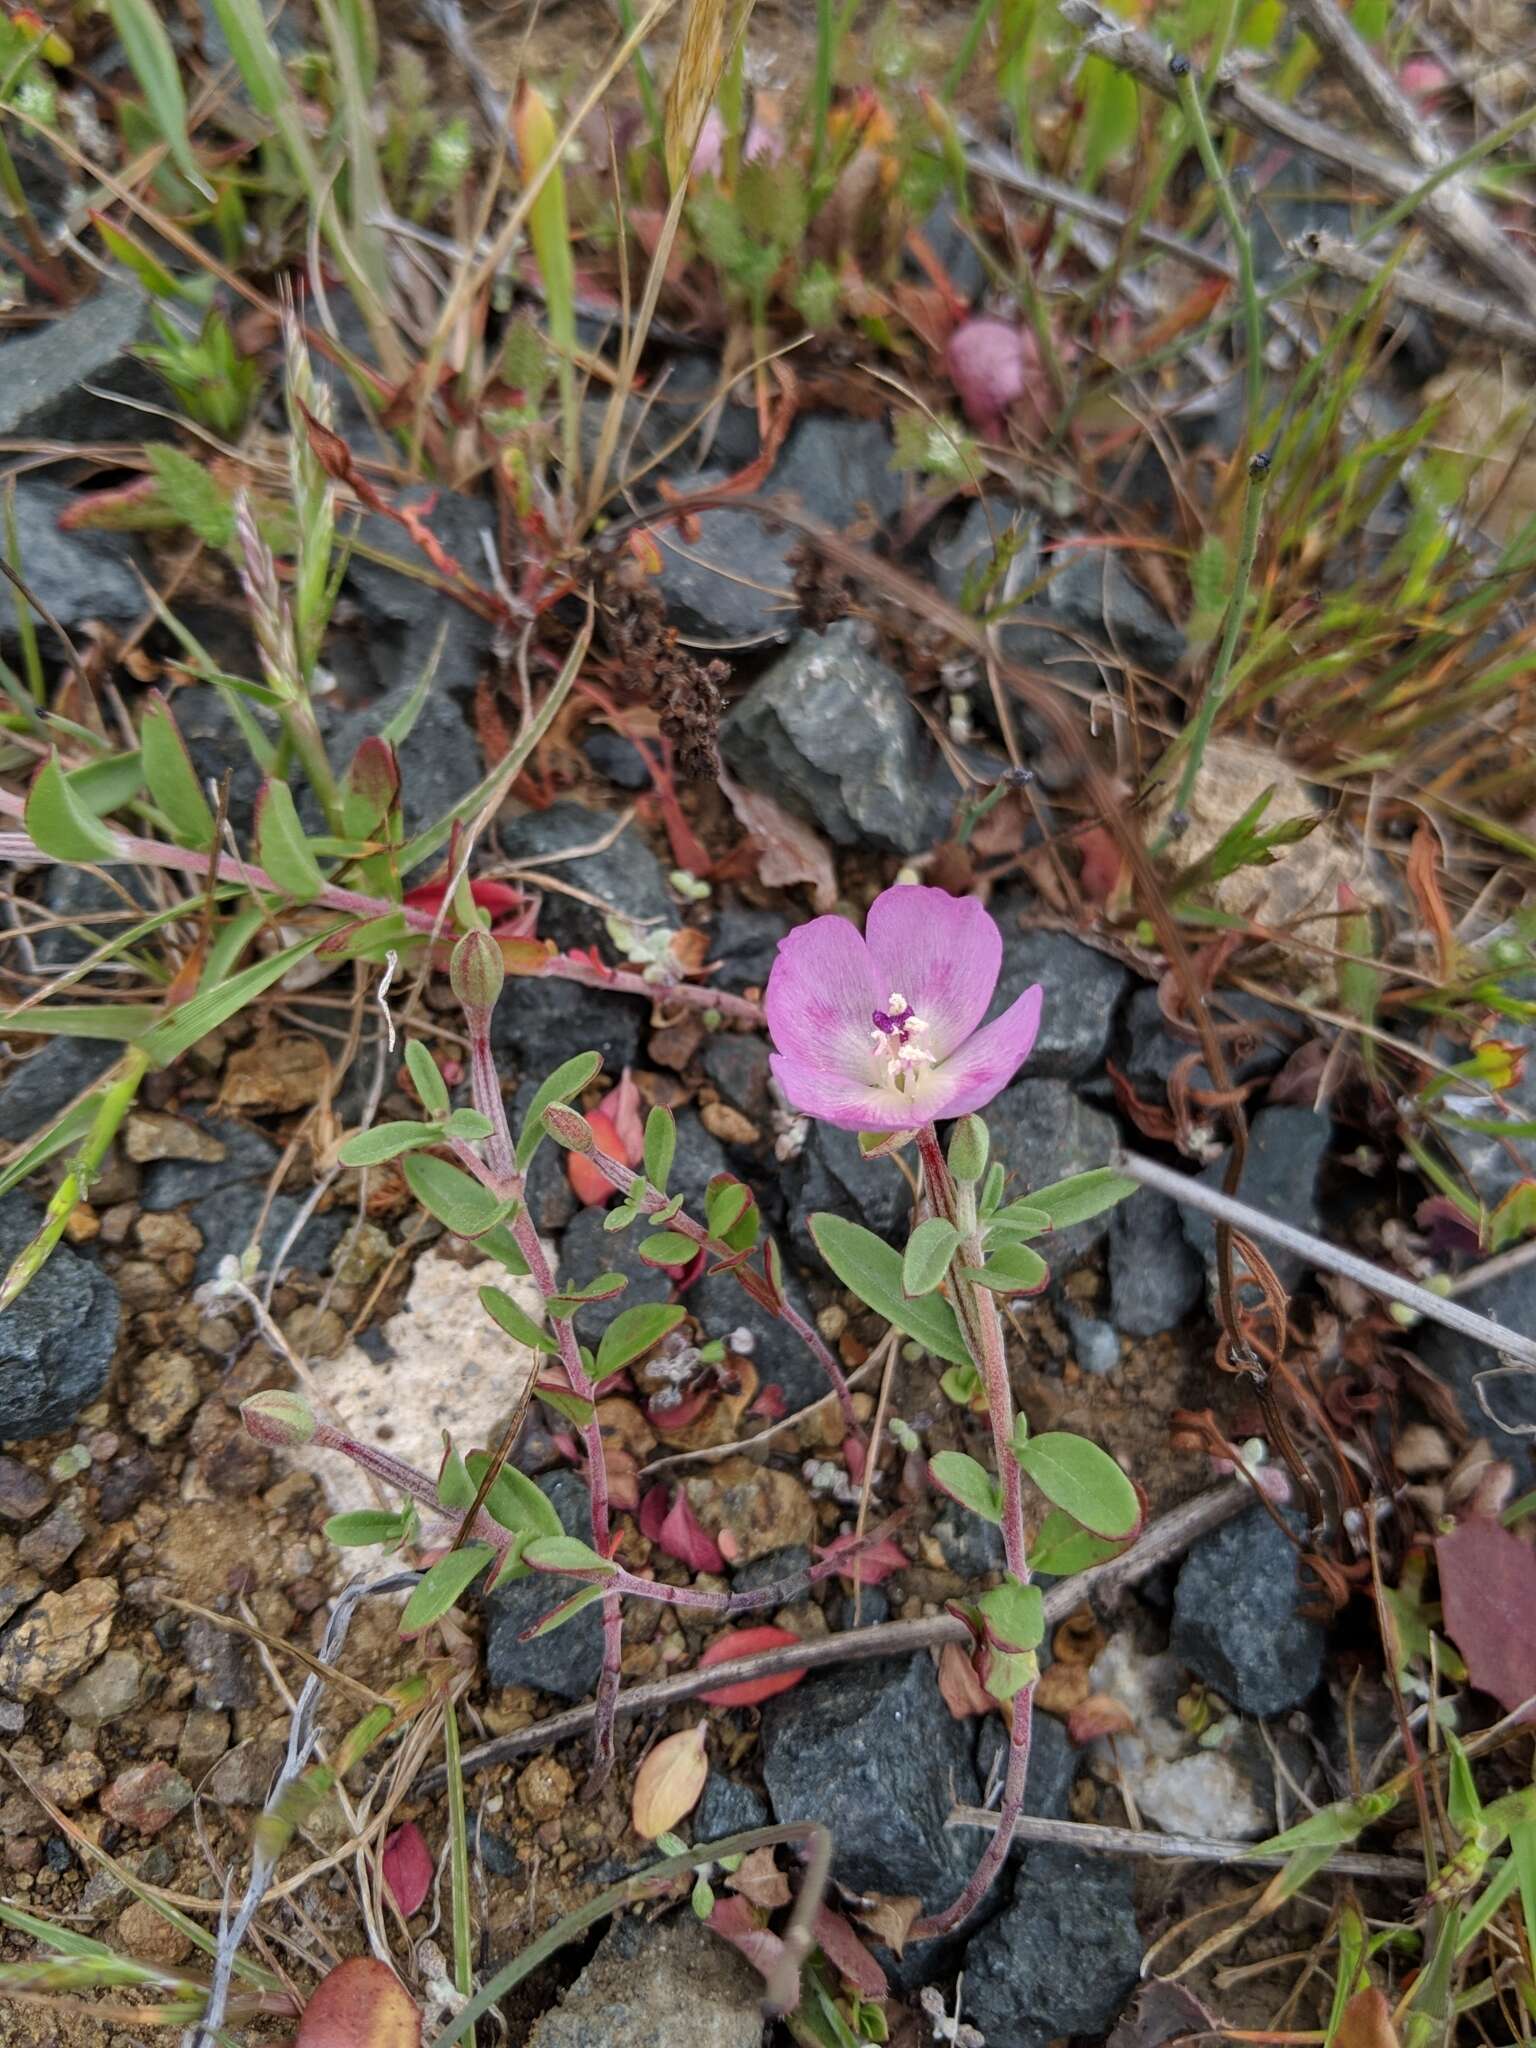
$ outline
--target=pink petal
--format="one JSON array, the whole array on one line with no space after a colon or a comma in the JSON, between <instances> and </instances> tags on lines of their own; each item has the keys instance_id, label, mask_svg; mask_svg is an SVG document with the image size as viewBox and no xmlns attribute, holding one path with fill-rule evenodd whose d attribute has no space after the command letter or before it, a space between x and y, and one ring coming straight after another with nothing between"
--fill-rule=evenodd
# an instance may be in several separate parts
<instances>
[{"instance_id":1,"label":"pink petal","mask_svg":"<svg viewBox=\"0 0 1536 2048\"><path fill-rule=\"evenodd\" d=\"M697 177L708 174L718 176L721 170L725 129L724 121L718 110L711 107L701 127L690 165L690 176Z\"/></svg>"},{"instance_id":2,"label":"pink petal","mask_svg":"<svg viewBox=\"0 0 1536 2048\"><path fill-rule=\"evenodd\" d=\"M408 1822L389 1835L381 1855L381 1867L384 1881L396 1905L407 1919L420 1908L430 1891L434 1874L434 1860L415 1822Z\"/></svg>"},{"instance_id":3,"label":"pink petal","mask_svg":"<svg viewBox=\"0 0 1536 2048\"><path fill-rule=\"evenodd\" d=\"M997 433L1008 408L1024 394L1029 380L1031 350L1025 332L993 317L981 317L966 321L952 334L947 351L949 371L968 421L985 433Z\"/></svg>"},{"instance_id":4,"label":"pink petal","mask_svg":"<svg viewBox=\"0 0 1536 2048\"><path fill-rule=\"evenodd\" d=\"M926 1078L916 1096L840 1075L824 1064L777 1054L770 1056L770 1069L789 1102L798 1112L849 1130L899 1130L917 1127L935 1115L950 1115L940 1103L942 1075Z\"/></svg>"},{"instance_id":5,"label":"pink petal","mask_svg":"<svg viewBox=\"0 0 1536 2048\"><path fill-rule=\"evenodd\" d=\"M1040 984L1026 991L998 1018L978 1032L936 1071L925 1094L927 1116L937 1119L950 1119L980 1110L1007 1086L1032 1049L1038 1030L1044 993Z\"/></svg>"},{"instance_id":6,"label":"pink petal","mask_svg":"<svg viewBox=\"0 0 1536 2048\"><path fill-rule=\"evenodd\" d=\"M780 941L765 991L764 1006L770 1033L778 1052L829 1073L873 1081L872 1015L889 990L874 991L874 978L864 940L847 920L828 914L797 928Z\"/></svg>"},{"instance_id":7,"label":"pink petal","mask_svg":"<svg viewBox=\"0 0 1536 2048\"><path fill-rule=\"evenodd\" d=\"M939 888L900 885L884 891L869 908L865 937L882 1008L893 993L901 993L929 1029L921 1044L941 1061L970 1036L985 1015L997 983L1002 957L1002 937L994 920L977 898L956 898Z\"/></svg>"}]
</instances>

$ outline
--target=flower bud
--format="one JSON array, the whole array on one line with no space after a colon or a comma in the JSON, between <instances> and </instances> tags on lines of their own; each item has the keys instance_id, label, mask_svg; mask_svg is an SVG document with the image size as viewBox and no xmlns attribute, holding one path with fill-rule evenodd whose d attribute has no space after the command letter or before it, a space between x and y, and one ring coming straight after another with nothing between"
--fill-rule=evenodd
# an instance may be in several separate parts
<instances>
[{"instance_id":1,"label":"flower bud","mask_svg":"<svg viewBox=\"0 0 1536 2048\"><path fill-rule=\"evenodd\" d=\"M958 1182L973 1183L980 1181L985 1173L989 1154L989 1135L985 1122L976 1114L969 1114L956 1120L950 1139L947 1158L950 1171Z\"/></svg>"},{"instance_id":2,"label":"flower bud","mask_svg":"<svg viewBox=\"0 0 1536 2048\"><path fill-rule=\"evenodd\" d=\"M543 1110L544 1129L556 1142L569 1151L590 1155L597 1151L597 1138L590 1124L579 1113L566 1105L554 1104Z\"/></svg>"},{"instance_id":3,"label":"flower bud","mask_svg":"<svg viewBox=\"0 0 1536 2048\"><path fill-rule=\"evenodd\" d=\"M248 1434L264 1445L282 1448L297 1448L310 1442L316 1434L318 1423L308 1404L299 1394L284 1389L257 1393L241 1404L241 1417Z\"/></svg>"},{"instance_id":4,"label":"flower bud","mask_svg":"<svg viewBox=\"0 0 1536 2048\"><path fill-rule=\"evenodd\" d=\"M505 967L499 946L486 930L478 928L465 934L454 947L450 962L450 983L454 994L467 1011L490 1012L499 997L505 978Z\"/></svg>"}]
</instances>

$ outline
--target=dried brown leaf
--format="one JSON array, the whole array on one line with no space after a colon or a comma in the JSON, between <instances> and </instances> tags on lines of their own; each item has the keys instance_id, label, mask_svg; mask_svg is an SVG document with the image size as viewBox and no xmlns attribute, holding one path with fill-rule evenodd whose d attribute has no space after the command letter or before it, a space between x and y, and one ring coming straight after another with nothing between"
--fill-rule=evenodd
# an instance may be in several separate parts
<instances>
[{"instance_id":1,"label":"dried brown leaf","mask_svg":"<svg viewBox=\"0 0 1536 2048\"><path fill-rule=\"evenodd\" d=\"M814 830L782 809L772 798L738 784L722 771L719 782L743 828L750 834L758 849L758 876L767 887L791 887L802 883L811 886L813 905L818 912L830 912L837 899L837 881L829 848Z\"/></svg>"}]
</instances>

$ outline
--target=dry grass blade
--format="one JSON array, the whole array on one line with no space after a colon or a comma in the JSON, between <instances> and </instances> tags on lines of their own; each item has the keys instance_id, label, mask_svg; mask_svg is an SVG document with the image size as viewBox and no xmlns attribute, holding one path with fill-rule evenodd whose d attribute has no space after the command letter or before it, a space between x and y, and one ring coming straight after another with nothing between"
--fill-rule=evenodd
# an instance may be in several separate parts
<instances>
[{"instance_id":1,"label":"dry grass blade","mask_svg":"<svg viewBox=\"0 0 1536 2048\"><path fill-rule=\"evenodd\" d=\"M664 121L666 167L673 190L683 185L722 71L725 0L689 0L682 42L666 95Z\"/></svg>"}]
</instances>

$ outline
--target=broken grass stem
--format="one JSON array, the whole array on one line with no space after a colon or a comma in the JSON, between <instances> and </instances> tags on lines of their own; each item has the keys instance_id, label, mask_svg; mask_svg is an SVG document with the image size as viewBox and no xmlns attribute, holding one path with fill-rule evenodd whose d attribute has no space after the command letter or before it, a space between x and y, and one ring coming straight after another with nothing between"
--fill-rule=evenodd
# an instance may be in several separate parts
<instances>
[{"instance_id":1,"label":"broken grass stem","mask_svg":"<svg viewBox=\"0 0 1536 2048\"><path fill-rule=\"evenodd\" d=\"M1404 1278L1224 1194L1193 1177L1133 1153L1117 1150L1110 1162L1114 1171L1168 1196L1181 1205L1193 1207L1255 1239L1271 1242L1295 1253L1320 1270L1335 1273L1493 1349L1515 1363L1536 1370L1536 1341L1506 1328Z\"/></svg>"}]
</instances>

